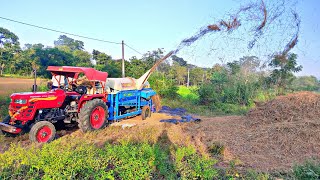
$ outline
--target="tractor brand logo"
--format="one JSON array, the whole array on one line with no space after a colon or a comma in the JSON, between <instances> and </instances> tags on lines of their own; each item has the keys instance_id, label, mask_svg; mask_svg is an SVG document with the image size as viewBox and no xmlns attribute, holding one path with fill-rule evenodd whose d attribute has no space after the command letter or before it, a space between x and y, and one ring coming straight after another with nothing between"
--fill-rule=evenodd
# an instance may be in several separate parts
<instances>
[{"instance_id":1,"label":"tractor brand logo","mask_svg":"<svg viewBox=\"0 0 320 180\"><path fill-rule=\"evenodd\" d=\"M129 97L134 95L132 93L128 93L123 95L125 97Z\"/></svg>"},{"instance_id":2,"label":"tractor brand logo","mask_svg":"<svg viewBox=\"0 0 320 180\"><path fill-rule=\"evenodd\" d=\"M122 87L131 87L133 85L130 83L121 83Z\"/></svg>"},{"instance_id":3,"label":"tractor brand logo","mask_svg":"<svg viewBox=\"0 0 320 180\"><path fill-rule=\"evenodd\" d=\"M48 101L55 100L58 98L53 96L52 97L40 98L33 98L28 101L30 102L43 101Z\"/></svg>"}]
</instances>

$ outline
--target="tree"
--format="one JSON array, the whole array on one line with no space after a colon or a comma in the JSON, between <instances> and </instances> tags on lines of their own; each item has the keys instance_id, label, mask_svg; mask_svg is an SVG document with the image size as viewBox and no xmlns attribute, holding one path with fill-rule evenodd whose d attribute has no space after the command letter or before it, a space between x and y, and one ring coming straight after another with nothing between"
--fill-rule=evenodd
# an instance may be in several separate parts
<instances>
[{"instance_id":1,"label":"tree","mask_svg":"<svg viewBox=\"0 0 320 180\"><path fill-rule=\"evenodd\" d=\"M101 53L100 51L93 49L92 54L93 59L96 60L98 55Z\"/></svg>"},{"instance_id":2,"label":"tree","mask_svg":"<svg viewBox=\"0 0 320 180\"><path fill-rule=\"evenodd\" d=\"M154 50L150 52L149 50L148 53L144 54L143 58L142 59L147 65L148 69L150 69L159 59L163 57L163 49L159 48L156 50Z\"/></svg>"},{"instance_id":3,"label":"tree","mask_svg":"<svg viewBox=\"0 0 320 180\"><path fill-rule=\"evenodd\" d=\"M190 71L190 83L193 85L197 86L203 82L205 77L203 76L205 76L205 72L202 68L198 67L194 68L193 67Z\"/></svg>"},{"instance_id":4,"label":"tree","mask_svg":"<svg viewBox=\"0 0 320 180\"><path fill-rule=\"evenodd\" d=\"M318 91L320 88L320 84L318 80L315 76L302 76L295 78L292 82L292 89L298 91Z\"/></svg>"},{"instance_id":5,"label":"tree","mask_svg":"<svg viewBox=\"0 0 320 180\"><path fill-rule=\"evenodd\" d=\"M9 62L13 60L13 58L14 54L20 51L20 45L18 36L16 35L12 32L7 29L0 27L0 69L1 76L5 67L9 67L7 65L11 63Z\"/></svg>"},{"instance_id":6,"label":"tree","mask_svg":"<svg viewBox=\"0 0 320 180\"><path fill-rule=\"evenodd\" d=\"M65 35L60 35L57 41L54 41L54 44L56 47L61 46L65 46L69 47L72 51L79 50L84 50L84 43L82 41L76 40L73 39Z\"/></svg>"},{"instance_id":7,"label":"tree","mask_svg":"<svg viewBox=\"0 0 320 180\"><path fill-rule=\"evenodd\" d=\"M241 70L243 75L246 76L249 74L251 74L256 73L260 66L261 61L258 57L254 56L245 56L241 58L240 57L239 64L241 66Z\"/></svg>"},{"instance_id":8,"label":"tree","mask_svg":"<svg viewBox=\"0 0 320 180\"><path fill-rule=\"evenodd\" d=\"M269 77L267 79L267 83L270 85L275 85L277 89L278 87L281 95L283 92L280 91L286 90L287 85L290 85L292 81L294 76L293 73L298 72L302 70L302 66L301 65L297 65L297 55L293 53L289 54L288 54L286 58L280 57L282 58L278 58L276 55L269 64L270 67L274 68L271 73Z\"/></svg>"},{"instance_id":9,"label":"tree","mask_svg":"<svg viewBox=\"0 0 320 180\"><path fill-rule=\"evenodd\" d=\"M181 66L187 66L187 61L186 61L182 58L175 55L172 55L171 58L174 62L176 62Z\"/></svg>"},{"instance_id":10,"label":"tree","mask_svg":"<svg viewBox=\"0 0 320 180\"><path fill-rule=\"evenodd\" d=\"M73 55L75 59L75 63L74 64L75 66L90 67L93 65L90 60L91 56L91 54L86 51L78 50L76 50L72 52Z\"/></svg>"},{"instance_id":11,"label":"tree","mask_svg":"<svg viewBox=\"0 0 320 180\"><path fill-rule=\"evenodd\" d=\"M108 77L117 78L121 77L121 75L122 73L118 63L113 60L112 60L107 64L109 65L97 65L94 67L98 70L103 71L108 73ZM120 65L121 67L121 64Z\"/></svg>"},{"instance_id":12,"label":"tree","mask_svg":"<svg viewBox=\"0 0 320 180\"><path fill-rule=\"evenodd\" d=\"M187 73L187 68L183 66L180 66L178 63L174 62L172 68L171 66L171 70L170 70L173 75L174 75L174 79L178 82L178 85L184 85L186 83Z\"/></svg>"},{"instance_id":13,"label":"tree","mask_svg":"<svg viewBox=\"0 0 320 180\"><path fill-rule=\"evenodd\" d=\"M130 58L130 62L126 67L126 72L127 76L137 78L141 77L148 69L147 64L142 61L143 60L138 59L134 56L135 57Z\"/></svg>"},{"instance_id":14,"label":"tree","mask_svg":"<svg viewBox=\"0 0 320 180\"><path fill-rule=\"evenodd\" d=\"M73 55L72 53L66 52L61 50L57 48L47 48L43 49L35 49L35 53L34 57L38 58L39 65L40 65L38 73L41 75L43 75L45 77L49 77L51 76L49 72L46 71L47 66L74 66L77 61L77 60Z\"/></svg>"}]
</instances>

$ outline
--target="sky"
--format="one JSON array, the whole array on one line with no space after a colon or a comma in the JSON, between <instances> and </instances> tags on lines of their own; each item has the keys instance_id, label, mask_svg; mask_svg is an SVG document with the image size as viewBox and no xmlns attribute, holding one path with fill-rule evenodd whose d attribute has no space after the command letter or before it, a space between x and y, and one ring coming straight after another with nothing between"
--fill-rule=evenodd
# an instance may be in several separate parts
<instances>
[{"instance_id":1,"label":"sky","mask_svg":"<svg viewBox=\"0 0 320 180\"><path fill-rule=\"evenodd\" d=\"M182 40L189 37L198 32L200 28L209 24L214 23L228 15L228 13L238 9L242 4L246 4L246 1L236 0L226 0L222 1L212 0L176 0L172 1L168 0L157 1L135 0L112 1L106 0L94 0L90 1L68 0L43 1L33 0L23 1L19 0L1 1L1 6L0 17L3 17L36 25L50 28L62 31L120 43L122 40L142 54L162 47L167 52L176 48ZM301 27L298 45L292 51L298 54L298 63L303 66L303 71L297 75L314 75L319 78L320 74L319 68L320 66L320 38L319 34L320 4L320 0L298 0L294 10L298 12L301 18ZM221 63L221 59L236 60L245 55L260 55L255 51L250 51L239 48L248 44L236 42L228 44L224 44L223 49L215 49L216 46L225 43L225 39L220 39L213 35L201 40L190 47L186 48L177 55L184 58L188 63L195 64L202 67L211 67L216 63ZM0 26L8 29L18 35L21 44L30 43L41 43L47 46L53 46L53 42L59 38L60 33L52 32L31 27L0 19ZM104 43L76 37L69 36L75 39L83 41L86 50L90 52L94 49L107 53L116 59L121 58L121 45ZM128 59L133 56L141 57L140 54L126 47L125 50L125 58ZM273 36L281 38L281 34ZM264 44L272 44L272 40ZM263 42L259 45L264 45Z\"/></svg>"}]
</instances>

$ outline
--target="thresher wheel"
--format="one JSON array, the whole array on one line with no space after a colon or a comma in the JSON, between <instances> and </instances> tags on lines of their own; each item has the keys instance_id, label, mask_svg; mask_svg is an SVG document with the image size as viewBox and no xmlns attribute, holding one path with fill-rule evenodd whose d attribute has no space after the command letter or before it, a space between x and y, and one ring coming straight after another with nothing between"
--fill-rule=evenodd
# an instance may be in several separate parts
<instances>
[{"instance_id":1,"label":"thresher wheel","mask_svg":"<svg viewBox=\"0 0 320 180\"><path fill-rule=\"evenodd\" d=\"M141 116L143 121L144 120L148 118L151 117L151 111L149 106L143 106Z\"/></svg>"},{"instance_id":2,"label":"thresher wheel","mask_svg":"<svg viewBox=\"0 0 320 180\"><path fill-rule=\"evenodd\" d=\"M100 99L93 99L95 100L88 101L80 110L78 124L80 129L84 132L86 132L101 129L105 127L107 120L108 114L108 110L106 104Z\"/></svg>"},{"instance_id":3,"label":"thresher wheel","mask_svg":"<svg viewBox=\"0 0 320 180\"><path fill-rule=\"evenodd\" d=\"M35 123L32 127L29 133L29 138L32 142L43 143L47 143L52 141L55 137L56 131L55 127L51 122L45 121L42 121Z\"/></svg>"}]
</instances>

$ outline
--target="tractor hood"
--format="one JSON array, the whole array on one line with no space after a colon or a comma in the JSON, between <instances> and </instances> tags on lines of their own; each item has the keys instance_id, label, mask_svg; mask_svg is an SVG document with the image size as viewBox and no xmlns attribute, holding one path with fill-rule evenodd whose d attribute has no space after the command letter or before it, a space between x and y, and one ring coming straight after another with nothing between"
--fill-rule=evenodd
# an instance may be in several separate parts
<instances>
[{"instance_id":1,"label":"tractor hood","mask_svg":"<svg viewBox=\"0 0 320 180\"><path fill-rule=\"evenodd\" d=\"M15 93L10 96L12 100L13 99L23 99L27 100L37 98L44 98L53 97L57 95L58 94L64 94L64 91L60 89L54 89L56 90L52 90L47 92L25 92Z\"/></svg>"}]
</instances>

